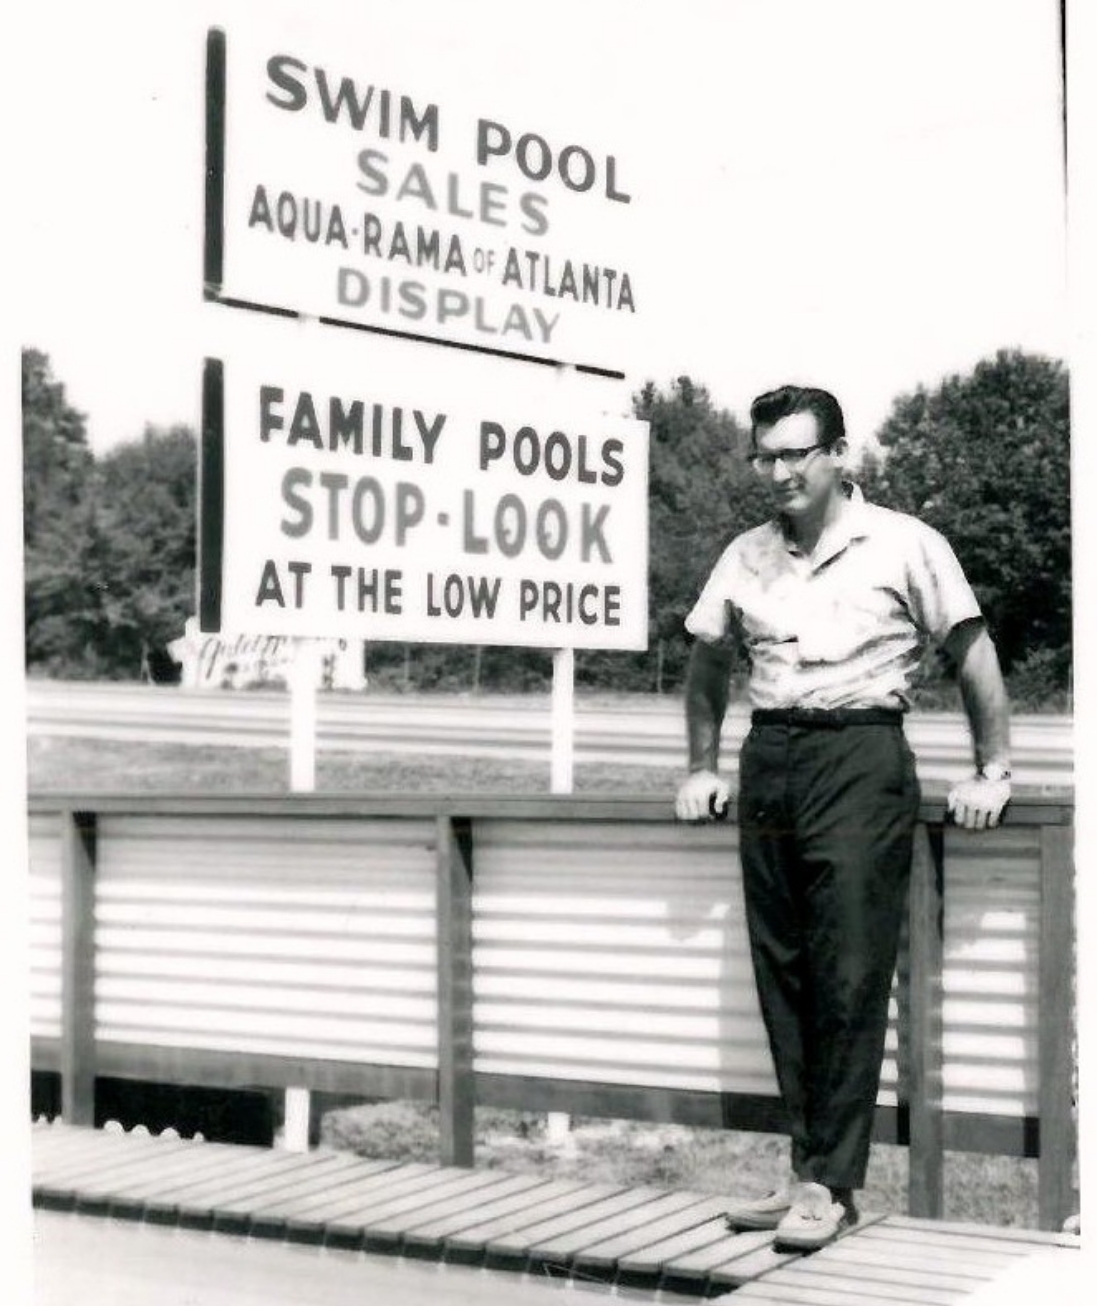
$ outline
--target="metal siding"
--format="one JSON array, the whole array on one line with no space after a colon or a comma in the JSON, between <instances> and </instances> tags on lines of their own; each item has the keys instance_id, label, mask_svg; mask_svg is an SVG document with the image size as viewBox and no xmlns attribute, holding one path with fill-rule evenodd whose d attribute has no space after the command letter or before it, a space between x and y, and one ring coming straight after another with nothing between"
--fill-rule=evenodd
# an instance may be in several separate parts
<instances>
[{"instance_id":1,"label":"metal siding","mask_svg":"<svg viewBox=\"0 0 1097 1306\"><path fill-rule=\"evenodd\" d=\"M473 905L475 1065L482 1072L717 1091L776 1094L776 1084L754 986L743 909L736 828L488 821L477 822ZM897 1008L894 999L879 1102L893 1106L896 1096Z\"/></svg>"},{"instance_id":2,"label":"metal siding","mask_svg":"<svg viewBox=\"0 0 1097 1306\"><path fill-rule=\"evenodd\" d=\"M742 909L735 826L692 829L600 823L481 821L476 825L473 915L474 959L475 1064L477 1071L602 1082L772 1094L776 1089L753 984Z\"/></svg>"},{"instance_id":3,"label":"metal siding","mask_svg":"<svg viewBox=\"0 0 1097 1306\"><path fill-rule=\"evenodd\" d=\"M62 872L61 821L57 814L31 814L28 823L28 877L27 886L29 917L29 1029L33 1037L60 1039L61 1034Z\"/></svg>"},{"instance_id":4,"label":"metal siding","mask_svg":"<svg viewBox=\"0 0 1097 1306\"><path fill-rule=\"evenodd\" d=\"M423 1067L436 1066L435 831L430 819L102 816L99 827L96 914L97 1037L102 1040ZM476 821L473 913L475 1065L482 1072L705 1090L774 1093L775 1086L754 992L742 910L735 828L525 820ZM947 830L943 999L944 1110L1020 1117L1037 1114L1039 828L1009 827L977 835ZM30 818L31 1033L40 1038L60 1037L61 845L59 816L37 813ZM879 1101L896 1101L895 995Z\"/></svg>"},{"instance_id":5,"label":"metal siding","mask_svg":"<svg viewBox=\"0 0 1097 1306\"><path fill-rule=\"evenodd\" d=\"M981 1112L1015 1117L1037 1114L1039 998L1040 829L1007 827L999 830L974 833L946 830L943 999L943 1107L948 1111Z\"/></svg>"},{"instance_id":6,"label":"metal siding","mask_svg":"<svg viewBox=\"0 0 1097 1306\"><path fill-rule=\"evenodd\" d=\"M145 817L107 815L100 821L96 903L96 1032L98 1040L428 1068L436 1065L435 894L435 834L429 820Z\"/></svg>"}]
</instances>

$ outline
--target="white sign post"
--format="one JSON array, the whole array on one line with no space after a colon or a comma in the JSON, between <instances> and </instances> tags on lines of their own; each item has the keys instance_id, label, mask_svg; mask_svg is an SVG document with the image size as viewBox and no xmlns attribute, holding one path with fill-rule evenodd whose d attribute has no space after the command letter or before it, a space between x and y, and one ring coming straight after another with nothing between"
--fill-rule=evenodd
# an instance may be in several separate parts
<instances>
[{"instance_id":1,"label":"white sign post","mask_svg":"<svg viewBox=\"0 0 1097 1306\"><path fill-rule=\"evenodd\" d=\"M315 790L316 776L316 745L317 689L319 652L317 641L303 636L294 640L294 648L290 673L290 787L293 792L311 792Z\"/></svg>"},{"instance_id":2,"label":"white sign post","mask_svg":"<svg viewBox=\"0 0 1097 1306\"><path fill-rule=\"evenodd\" d=\"M555 650L553 658L553 672L551 706L551 791L556 794L571 793L573 786L574 756L574 677L575 655L573 647Z\"/></svg>"}]
</instances>

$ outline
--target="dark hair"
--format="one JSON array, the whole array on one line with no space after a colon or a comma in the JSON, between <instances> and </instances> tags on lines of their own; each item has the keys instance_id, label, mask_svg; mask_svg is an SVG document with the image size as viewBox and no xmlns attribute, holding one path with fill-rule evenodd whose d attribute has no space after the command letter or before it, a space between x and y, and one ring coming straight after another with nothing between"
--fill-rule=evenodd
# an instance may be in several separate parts
<instances>
[{"instance_id":1,"label":"dark hair","mask_svg":"<svg viewBox=\"0 0 1097 1306\"><path fill-rule=\"evenodd\" d=\"M786 385L756 397L751 406L751 442L755 444L758 427L770 427L779 420L799 412L811 412L816 417L821 445L828 449L845 436L845 425L842 410L836 398L827 391L812 387Z\"/></svg>"}]
</instances>

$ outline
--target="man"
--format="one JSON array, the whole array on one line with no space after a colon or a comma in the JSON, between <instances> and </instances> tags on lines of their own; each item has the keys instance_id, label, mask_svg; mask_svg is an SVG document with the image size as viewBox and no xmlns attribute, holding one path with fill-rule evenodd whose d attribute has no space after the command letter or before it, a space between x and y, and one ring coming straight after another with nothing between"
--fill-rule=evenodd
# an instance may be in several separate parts
<instances>
[{"instance_id":1,"label":"man","mask_svg":"<svg viewBox=\"0 0 1097 1306\"><path fill-rule=\"evenodd\" d=\"M955 665L974 744L975 776L954 786L947 803L954 820L972 830L996 826L1010 795L1008 706L998 660L972 591L946 539L914 517L867 504L842 474L847 449L842 408L827 391L788 385L758 397L751 409L752 464L773 498L774 519L737 537L722 554L686 622L694 641L685 692L691 772L677 794L676 815L684 821L706 820L728 804L728 787L717 773L720 730L728 701L731 649L737 640L750 657L751 728L740 757L738 815L747 922L757 987L779 1086L790 1124L793 1184L728 1213L731 1229L776 1228L776 1245L805 1251L821 1246L858 1218L852 1192L863 1186L883 1054L889 995L906 899L919 797L914 758L901 728L913 676L930 642L940 646Z\"/></svg>"}]
</instances>

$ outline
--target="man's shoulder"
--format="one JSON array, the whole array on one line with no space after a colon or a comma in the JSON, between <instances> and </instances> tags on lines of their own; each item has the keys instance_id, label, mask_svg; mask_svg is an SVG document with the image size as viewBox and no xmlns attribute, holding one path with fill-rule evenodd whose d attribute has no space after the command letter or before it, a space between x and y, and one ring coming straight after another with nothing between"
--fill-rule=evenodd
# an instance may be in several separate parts
<instances>
[{"instance_id":1,"label":"man's shoulder","mask_svg":"<svg viewBox=\"0 0 1097 1306\"><path fill-rule=\"evenodd\" d=\"M783 537L779 524L772 519L740 532L730 539L722 549L714 566L714 571L722 571L744 565L750 570L756 570L764 558L771 556L776 548L780 547Z\"/></svg>"},{"instance_id":2,"label":"man's shoulder","mask_svg":"<svg viewBox=\"0 0 1097 1306\"><path fill-rule=\"evenodd\" d=\"M894 539L908 539L912 541L931 539L944 539L942 533L918 516L865 501L858 504L858 510L869 534L887 535Z\"/></svg>"},{"instance_id":3,"label":"man's shoulder","mask_svg":"<svg viewBox=\"0 0 1097 1306\"><path fill-rule=\"evenodd\" d=\"M726 546L724 553L737 552L747 552L759 547L769 547L773 542L782 540L782 534L780 526L776 519L769 519L735 535Z\"/></svg>"}]
</instances>

